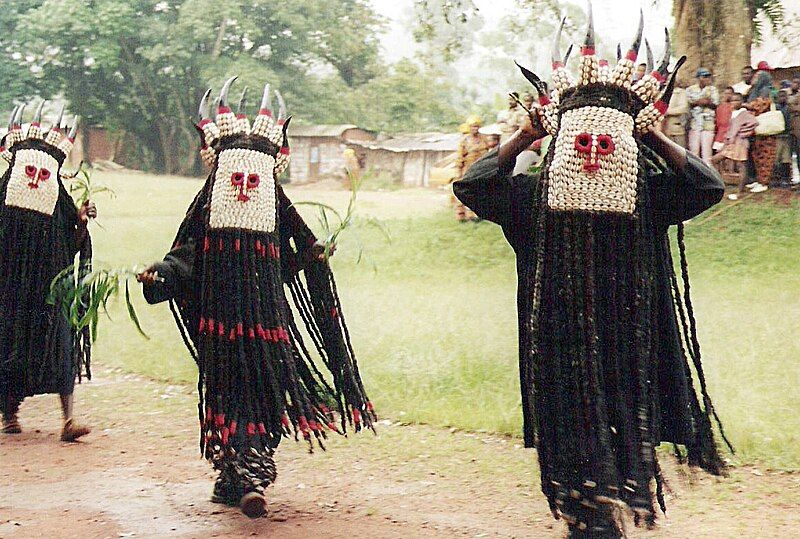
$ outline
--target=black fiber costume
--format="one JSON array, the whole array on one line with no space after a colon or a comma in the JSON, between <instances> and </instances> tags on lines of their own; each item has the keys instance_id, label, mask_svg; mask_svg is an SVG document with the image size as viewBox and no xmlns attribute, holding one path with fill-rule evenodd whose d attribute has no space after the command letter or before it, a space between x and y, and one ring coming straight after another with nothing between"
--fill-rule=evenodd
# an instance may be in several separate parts
<instances>
[{"instance_id":1,"label":"black fiber costume","mask_svg":"<svg viewBox=\"0 0 800 539\"><path fill-rule=\"evenodd\" d=\"M210 176L190 207L176 237L172 251L153 267L165 281L145 286L145 298L151 303L169 300L181 333L199 368L201 449L221 475L214 492L221 500L235 505L244 493L260 491L275 480L276 473L272 455L282 437L293 433L321 445L327 430L343 432L349 423L356 431L372 425L374 414L362 385L329 266L310 255L316 239L274 179L289 152L281 119L277 129L263 107L253 126L232 127L224 122L233 114L222 105L217 120L223 131L203 140L224 161L226 153L247 150L260 163L269 163L268 177L261 177L259 185L253 162L235 162L233 175L218 170L226 165L215 159ZM247 176L255 185L237 192L249 195L234 203L234 212L265 199L271 201L263 214L275 215L273 230L213 224L214 193ZM315 349L332 376L329 384L315 364L287 301L287 288ZM210 132L208 120L200 126ZM271 169L277 158L280 166Z\"/></svg>"},{"instance_id":2,"label":"black fiber costume","mask_svg":"<svg viewBox=\"0 0 800 539\"><path fill-rule=\"evenodd\" d=\"M86 331L77 331L71 326L61 305L47 302L51 282L57 274L74 263L77 252L83 271L88 271L91 260L91 242L87 232L82 245L77 244L78 213L75 204L62 183L60 168L68 151L67 146L58 146L59 135L47 136L52 145L44 141L36 124L36 135L15 142L3 151L10 157L10 165L0 181L0 238L0 402L4 413L13 415L20 402L26 397L45 393L72 394L76 377L85 373L89 377L90 342ZM27 167L38 175L39 167L25 161L30 155L49 156L58 167L47 180L41 180L40 187L46 182L57 182L57 198L52 214L14 205L7 197L13 171ZM30 188L31 196L44 188Z\"/></svg>"},{"instance_id":3,"label":"black fiber costume","mask_svg":"<svg viewBox=\"0 0 800 539\"><path fill-rule=\"evenodd\" d=\"M689 463L719 474L724 467L714 441L710 417L715 414L706 389L689 290L682 224L720 201L725 188L717 173L690 154L684 171L672 170L641 139L668 101L675 75L657 102L648 81L624 88L621 81L630 79L636 55L631 53L613 71L596 62L590 16L589 36L582 52L581 80L575 85L563 71L563 64L554 53L554 100L545 95L537 76L523 68L523 73L540 91L542 125L554 136L540 173L511 177L509 170L501 170L497 151L476 163L454 187L455 195L482 218L499 224L517 256L520 366L525 445L538 448L542 488L553 511L568 520L571 537L620 537L613 509L622 503L636 511L636 521L654 522L656 499L664 510L661 475L655 451L662 441L685 446ZM674 272L667 230L677 224L683 291ZM694 387L692 366L700 384L701 402Z\"/></svg>"}]
</instances>

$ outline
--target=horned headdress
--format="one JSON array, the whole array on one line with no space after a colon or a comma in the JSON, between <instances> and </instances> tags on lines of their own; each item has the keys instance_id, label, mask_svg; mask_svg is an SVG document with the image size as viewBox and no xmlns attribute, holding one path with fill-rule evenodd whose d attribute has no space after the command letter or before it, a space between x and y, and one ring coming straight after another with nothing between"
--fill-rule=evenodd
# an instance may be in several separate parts
<instances>
[{"instance_id":1,"label":"horned headdress","mask_svg":"<svg viewBox=\"0 0 800 539\"><path fill-rule=\"evenodd\" d=\"M237 77L232 77L223 84L218 100L215 118L211 119L211 88L204 94L199 107L197 128L201 141L200 153L204 163L212 168L215 164L218 156L223 150L233 148L248 148L271 156L275 159L274 174L277 178L288 166L290 153L288 143L287 130L291 118L287 116L286 104L279 91L275 89L274 94L279 106L277 118L273 116L270 84L265 86L257 115L251 124L246 115L246 101L247 87L242 93L236 113L231 108L228 103L228 94L231 86Z\"/></svg>"},{"instance_id":2,"label":"horned headdress","mask_svg":"<svg viewBox=\"0 0 800 539\"><path fill-rule=\"evenodd\" d=\"M29 126L27 132L23 133L22 124L22 114L25 108L25 104L16 106L11 113L8 124L7 133L0 147L0 156L8 162L12 161L14 147L20 148L24 146L29 146L28 141L41 141L48 147L63 155L61 162L66 158L73 148L78 125L79 117L75 117L73 124L66 137L63 133L65 128L62 124L64 115L64 109L62 105L58 118L47 132L43 132L41 124L43 107L47 101L43 100L39 105Z\"/></svg>"},{"instance_id":3,"label":"horned headdress","mask_svg":"<svg viewBox=\"0 0 800 539\"><path fill-rule=\"evenodd\" d=\"M596 55L593 16L590 2L586 35L580 50L580 67L577 80L566 69L569 51L563 58L560 53L560 41L565 22L563 18L556 34L552 52L553 90L549 96L541 79L528 69L519 66L524 76L537 90L541 107L539 117L545 130L556 138L548 169L550 185L547 194L549 207L555 210L624 213L634 213L639 152L637 138L651 130L665 115L674 87L676 73L686 58L681 57L670 75L668 68L670 57L670 39L667 31L662 62L655 68L649 43L645 42L648 69L640 80L634 80L635 66L642 40L644 21L641 11L636 35L626 54L618 46L618 59L613 67Z\"/></svg>"},{"instance_id":4,"label":"horned headdress","mask_svg":"<svg viewBox=\"0 0 800 539\"><path fill-rule=\"evenodd\" d=\"M23 132L22 115L25 105L20 105L14 108L9 119L8 131L0 145L0 156L11 165L9 181L5 197L5 204L35 211L47 215L52 215L59 196L60 188L58 178L64 161L73 148L78 125L77 115L67 135L62 134L63 106L56 121L46 133L41 127L42 113L45 102L41 101L27 130Z\"/></svg>"},{"instance_id":5,"label":"horned headdress","mask_svg":"<svg viewBox=\"0 0 800 539\"><path fill-rule=\"evenodd\" d=\"M596 57L594 28L592 10L590 2L588 27L583 45L580 51L580 70L577 82L566 68L572 45L562 59L559 51L562 32L567 19L563 18L555 36L552 53L552 76L554 91L549 96L540 78L534 73L518 64L523 74L533 85L539 94L539 101L543 108L545 127L550 134L555 135L558 130L559 104L566 96L592 89L597 90L596 84L613 91L626 90L638 97L636 123L638 133L646 133L664 114L673 90L675 75L686 58L680 58L671 75L668 70L671 54L670 33L665 28L665 50L660 64L654 70L652 50L646 40L647 68L645 76L636 82L633 77L643 34L644 22L643 13L640 12L640 19L636 35L627 53L622 57L619 44L617 64L612 69L607 60Z\"/></svg>"}]
</instances>

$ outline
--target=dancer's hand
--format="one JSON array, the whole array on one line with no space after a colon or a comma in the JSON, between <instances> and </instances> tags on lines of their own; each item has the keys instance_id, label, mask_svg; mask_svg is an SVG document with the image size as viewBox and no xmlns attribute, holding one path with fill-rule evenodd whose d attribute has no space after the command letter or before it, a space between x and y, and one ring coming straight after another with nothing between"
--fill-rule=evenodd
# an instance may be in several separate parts
<instances>
[{"instance_id":1,"label":"dancer's hand","mask_svg":"<svg viewBox=\"0 0 800 539\"><path fill-rule=\"evenodd\" d=\"M157 282L163 282L163 278L160 278L157 271L151 266L146 269L140 273L136 275L137 281L146 285L152 285Z\"/></svg>"},{"instance_id":2,"label":"dancer's hand","mask_svg":"<svg viewBox=\"0 0 800 539\"><path fill-rule=\"evenodd\" d=\"M527 114L519 128L522 132L536 140L543 138L548 134L543 127L541 119L542 110L540 104L534 103L530 109L530 114Z\"/></svg>"},{"instance_id":3,"label":"dancer's hand","mask_svg":"<svg viewBox=\"0 0 800 539\"><path fill-rule=\"evenodd\" d=\"M325 249L326 245L322 240L317 240L311 247L311 257L318 261L324 261L326 257L325 256ZM328 257L329 258L334 255L337 246L335 243L331 243L329 248Z\"/></svg>"},{"instance_id":4,"label":"dancer's hand","mask_svg":"<svg viewBox=\"0 0 800 539\"><path fill-rule=\"evenodd\" d=\"M79 208L78 214L79 222L84 226L88 223L89 219L93 219L97 217L97 209L95 204L92 201L88 200Z\"/></svg>"}]
</instances>

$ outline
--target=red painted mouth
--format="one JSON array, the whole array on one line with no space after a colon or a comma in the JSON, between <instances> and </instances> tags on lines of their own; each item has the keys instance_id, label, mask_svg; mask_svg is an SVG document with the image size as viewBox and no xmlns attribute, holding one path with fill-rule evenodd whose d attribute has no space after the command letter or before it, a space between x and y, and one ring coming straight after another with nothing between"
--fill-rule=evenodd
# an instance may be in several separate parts
<instances>
[{"instance_id":1,"label":"red painted mouth","mask_svg":"<svg viewBox=\"0 0 800 539\"><path fill-rule=\"evenodd\" d=\"M247 195L241 192L240 192L237 197L237 200L243 202L248 202L250 199L251 198Z\"/></svg>"},{"instance_id":2,"label":"red painted mouth","mask_svg":"<svg viewBox=\"0 0 800 539\"><path fill-rule=\"evenodd\" d=\"M591 173L596 172L600 169L600 165L599 162L594 162L590 160L587 159L584 163L583 167L584 171L589 172Z\"/></svg>"},{"instance_id":3,"label":"red painted mouth","mask_svg":"<svg viewBox=\"0 0 800 539\"><path fill-rule=\"evenodd\" d=\"M38 183L30 182L29 181L28 186L31 189L38 189Z\"/></svg>"}]
</instances>

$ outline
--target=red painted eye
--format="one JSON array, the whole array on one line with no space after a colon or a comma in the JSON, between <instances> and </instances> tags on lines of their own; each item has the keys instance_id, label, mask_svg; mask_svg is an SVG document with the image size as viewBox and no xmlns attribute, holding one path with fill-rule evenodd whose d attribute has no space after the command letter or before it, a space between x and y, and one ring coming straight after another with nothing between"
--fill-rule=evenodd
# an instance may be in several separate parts
<instances>
[{"instance_id":1,"label":"red painted eye","mask_svg":"<svg viewBox=\"0 0 800 539\"><path fill-rule=\"evenodd\" d=\"M33 179L36 177L37 169L35 166L31 165L26 165L25 168L25 174L29 177Z\"/></svg>"},{"instance_id":2,"label":"red painted eye","mask_svg":"<svg viewBox=\"0 0 800 539\"><path fill-rule=\"evenodd\" d=\"M598 154L603 155L609 155L615 151L615 145L612 136L607 134L598 135L597 140L597 150Z\"/></svg>"},{"instance_id":3,"label":"red painted eye","mask_svg":"<svg viewBox=\"0 0 800 539\"><path fill-rule=\"evenodd\" d=\"M258 186L260 182L260 179L258 174L252 173L248 175L247 181L247 185L248 189L254 188Z\"/></svg>"},{"instance_id":4,"label":"red painted eye","mask_svg":"<svg viewBox=\"0 0 800 539\"><path fill-rule=\"evenodd\" d=\"M231 183L236 186L242 186L244 183L244 174L241 172L234 172L231 177Z\"/></svg>"},{"instance_id":5,"label":"red painted eye","mask_svg":"<svg viewBox=\"0 0 800 539\"><path fill-rule=\"evenodd\" d=\"M45 181L49 179L51 175L51 173L48 169L44 168L40 169L38 177L40 181Z\"/></svg>"},{"instance_id":6,"label":"red painted eye","mask_svg":"<svg viewBox=\"0 0 800 539\"><path fill-rule=\"evenodd\" d=\"M592 139L591 135L588 133L582 133L577 135L575 141L575 149L582 153L587 153L591 151Z\"/></svg>"}]
</instances>

